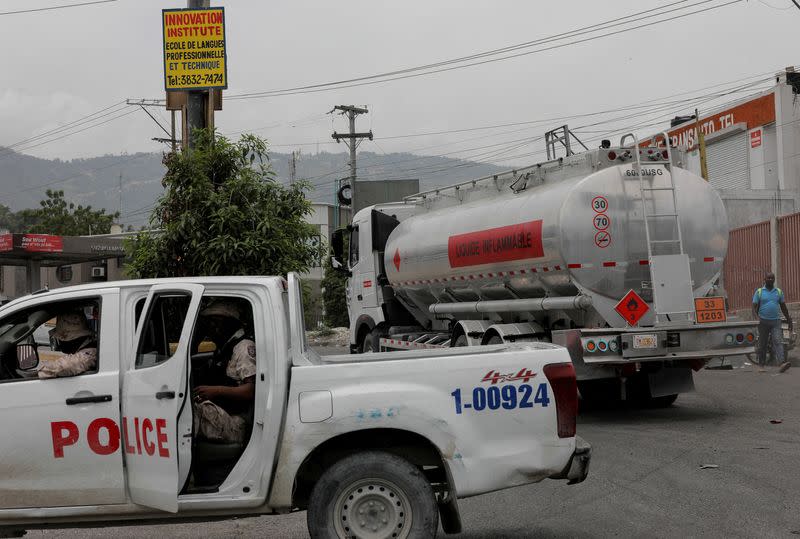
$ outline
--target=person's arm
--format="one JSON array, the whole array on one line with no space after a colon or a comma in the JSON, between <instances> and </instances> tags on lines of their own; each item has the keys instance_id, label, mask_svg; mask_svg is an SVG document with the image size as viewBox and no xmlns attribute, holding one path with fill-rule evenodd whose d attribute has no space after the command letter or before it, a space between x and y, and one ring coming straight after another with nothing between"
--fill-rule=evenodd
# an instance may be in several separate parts
<instances>
[{"instance_id":1,"label":"person's arm","mask_svg":"<svg viewBox=\"0 0 800 539\"><path fill-rule=\"evenodd\" d=\"M758 303L755 303L755 301L752 305L752 312L754 319L758 320L757 319L759 318L758 313L759 307Z\"/></svg>"},{"instance_id":2,"label":"person's arm","mask_svg":"<svg viewBox=\"0 0 800 539\"><path fill-rule=\"evenodd\" d=\"M254 400L255 394L255 383L254 376L243 381L242 385L236 386L196 386L194 395L202 400L209 400L213 401L216 398L222 398L241 401L250 401Z\"/></svg>"},{"instance_id":3,"label":"person's arm","mask_svg":"<svg viewBox=\"0 0 800 539\"><path fill-rule=\"evenodd\" d=\"M782 312L788 323L789 330L792 331L793 327L793 321L790 315L787 307L784 301L782 299L779 304Z\"/></svg>"}]
</instances>

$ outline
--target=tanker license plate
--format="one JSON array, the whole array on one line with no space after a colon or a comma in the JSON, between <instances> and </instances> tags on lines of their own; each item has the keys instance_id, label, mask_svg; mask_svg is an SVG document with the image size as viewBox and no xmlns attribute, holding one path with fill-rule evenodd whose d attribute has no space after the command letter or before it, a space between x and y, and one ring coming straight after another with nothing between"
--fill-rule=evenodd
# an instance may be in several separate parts
<instances>
[{"instance_id":1,"label":"tanker license plate","mask_svg":"<svg viewBox=\"0 0 800 539\"><path fill-rule=\"evenodd\" d=\"M642 334L640 335L633 335L633 349L657 349L657 336L653 334Z\"/></svg>"}]
</instances>

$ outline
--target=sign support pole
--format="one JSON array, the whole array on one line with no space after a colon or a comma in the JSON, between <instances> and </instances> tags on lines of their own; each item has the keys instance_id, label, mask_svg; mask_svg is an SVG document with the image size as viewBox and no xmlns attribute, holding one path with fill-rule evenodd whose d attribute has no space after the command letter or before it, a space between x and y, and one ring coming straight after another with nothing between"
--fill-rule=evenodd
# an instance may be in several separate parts
<instances>
[{"instance_id":1,"label":"sign support pole","mask_svg":"<svg viewBox=\"0 0 800 539\"><path fill-rule=\"evenodd\" d=\"M207 128L208 90L191 90L187 92L186 118L186 122L188 133L188 148L193 149L196 143L196 138L193 132L197 129ZM210 0L187 0L187 9L210 8Z\"/></svg>"},{"instance_id":2,"label":"sign support pole","mask_svg":"<svg viewBox=\"0 0 800 539\"><path fill-rule=\"evenodd\" d=\"M30 259L27 264L26 281L26 292L29 294L41 289L41 262L34 259Z\"/></svg>"}]
</instances>

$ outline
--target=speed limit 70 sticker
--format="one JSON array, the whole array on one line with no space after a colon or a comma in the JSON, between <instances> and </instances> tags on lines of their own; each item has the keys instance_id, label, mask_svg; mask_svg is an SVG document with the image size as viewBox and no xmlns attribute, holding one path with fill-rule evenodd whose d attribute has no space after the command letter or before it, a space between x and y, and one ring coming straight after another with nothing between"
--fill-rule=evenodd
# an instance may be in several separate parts
<instances>
[{"instance_id":1,"label":"speed limit 70 sticker","mask_svg":"<svg viewBox=\"0 0 800 539\"><path fill-rule=\"evenodd\" d=\"M602 213L600 214L595 214L593 222L595 229L602 231L606 230L610 225L610 220L608 216Z\"/></svg>"}]
</instances>

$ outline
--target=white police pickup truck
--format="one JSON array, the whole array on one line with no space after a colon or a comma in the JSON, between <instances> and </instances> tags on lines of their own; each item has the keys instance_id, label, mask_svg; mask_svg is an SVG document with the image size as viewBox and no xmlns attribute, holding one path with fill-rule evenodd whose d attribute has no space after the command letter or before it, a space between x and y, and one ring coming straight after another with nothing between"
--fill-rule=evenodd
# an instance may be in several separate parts
<instances>
[{"instance_id":1,"label":"white police pickup truck","mask_svg":"<svg viewBox=\"0 0 800 539\"><path fill-rule=\"evenodd\" d=\"M434 537L440 520L446 533L461 529L456 499L551 478L576 483L586 478L590 457L590 447L576 435L577 394L573 369L566 349L540 343L320 357L306 346L299 283L294 274L287 281L278 277L195 278L104 283L60 289L26 296L0 307L0 533L10 535L28 529L189 520L205 520L305 510L312 537ZM255 399L251 407L244 443L214 443L194 436L191 396L213 353L204 342L198 315L205 305L220 298L232 298L245 306L242 321L256 344ZM32 336L62 312L83 311L97 336L97 368L76 376L42 379L36 370L59 353Z\"/></svg>"}]
</instances>

